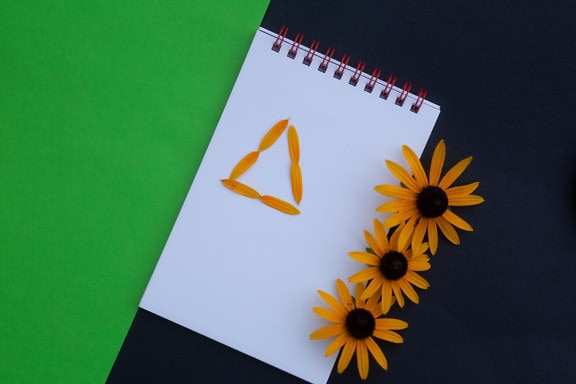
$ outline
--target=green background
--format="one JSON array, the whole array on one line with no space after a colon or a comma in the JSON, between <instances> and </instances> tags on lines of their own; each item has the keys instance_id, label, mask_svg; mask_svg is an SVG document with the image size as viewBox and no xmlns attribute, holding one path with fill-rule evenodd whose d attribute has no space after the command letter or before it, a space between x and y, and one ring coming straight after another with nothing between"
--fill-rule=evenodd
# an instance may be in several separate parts
<instances>
[{"instance_id":1,"label":"green background","mask_svg":"<svg viewBox=\"0 0 576 384\"><path fill-rule=\"evenodd\" d=\"M104 383L127 332L142 294L180 208L252 39L269 1L106 1L95 2L57 1L0 2L0 383Z\"/></svg>"}]
</instances>

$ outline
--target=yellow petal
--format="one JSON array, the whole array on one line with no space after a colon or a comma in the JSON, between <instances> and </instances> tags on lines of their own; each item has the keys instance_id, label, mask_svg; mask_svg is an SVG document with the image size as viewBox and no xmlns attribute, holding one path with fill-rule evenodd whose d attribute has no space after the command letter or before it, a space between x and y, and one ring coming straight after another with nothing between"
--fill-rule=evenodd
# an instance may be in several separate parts
<instances>
[{"instance_id":1,"label":"yellow petal","mask_svg":"<svg viewBox=\"0 0 576 384\"><path fill-rule=\"evenodd\" d=\"M418 287L418 288L425 289L429 288L429 283L422 277L416 273L410 270L408 270L405 276L406 280L412 284Z\"/></svg>"},{"instance_id":2,"label":"yellow petal","mask_svg":"<svg viewBox=\"0 0 576 384\"><path fill-rule=\"evenodd\" d=\"M341 302L348 312L355 308L353 301L347 286L345 284L341 279L337 279L336 283L337 287L337 290L341 300Z\"/></svg>"},{"instance_id":3,"label":"yellow petal","mask_svg":"<svg viewBox=\"0 0 576 384\"><path fill-rule=\"evenodd\" d=\"M398 283L398 281L391 281L390 284L392 288L395 297L400 307L404 307L405 301L402 292Z\"/></svg>"},{"instance_id":4,"label":"yellow petal","mask_svg":"<svg viewBox=\"0 0 576 384\"><path fill-rule=\"evenodd\" d=\"M453 198L449 199L449 205L452 206L471 206L480 204L484 202L485 200L481 196L473 195L469 195L469 196Z\"/></svg>"},{"instance_id":5,"label":"yellow petal","mask_svg":"<svg viewBox=\"0 0 576 384\"><path fill-rule=\"evenodd\" d=\"M412 260L408 262L408 268L413 271L426 271L430 269L431 267L429 262L422 260Z\"/></svg>"},{"instance_id":6,"label":"yellow petal","mask_svg":"<svg viewBox=\"0 0 576 384\"><path fill-rule=\"evenodd\" d=\"M411 218L418 218L421 216L418 210L415 207L414 209L403 211L405 212L400 212L391 216L384 221L383 226L386 228L391 228L397 226L402 223Z\"/></svg>"},{"instance_id":7,"label":"yellow petal","mask_svg":"<svg viewBox=\"0 0 576 384\"><path fill-rule=\"evenodd\" d=\"M292 161L293 162L298 163L300 159L300 151L299 140L297 132L294 126L290 125L288 129L288 145L290 157Z\"/></svg>"},{"instance_id":8,"label":"yellow petal","mask_svg":"<svg viewBox=\"0 0 576 384\"><path fill-rule=\"evenodd\" d=\"M286 214L295 215L301 214L299 210L291 204L276 197L267 195L260 196L260 201L266 205L277 210Z\"/></svg>"},{"instance_id":9,"label":"yellow petal","mask_svg":"<svg viewBox=\"0 0 576 384\"><path fill-rule=\"evenodd\" d=\"M445 158L446 151L446 147L444 141L445 140L440 140L436 147L432 158L430 170L430 180L429 178L430 185L436 186L438 184L442 170Z\"/></svg>"},{"instance_id":10,"label":"yellow petal","mask_svg":"<svg viewBox=\"0 0 576 384\"><path fill-rule=\"evenodd\" d=\"M355 295L356 300L355 302L356 308L364 308L365 306L365 299L361 299L363 295L364 289L364 284L362 283L357 283L355 287L356 290Z\"/></svg>"},{"instance_id":11,"label":"yellow petal","mask_svg":"<svg viewBox=\"0 0 576 384\"><path fill-rule=\"evenodd\" d=\"M374 358L381 367L386 370L388 369L388 363L386 358L381 349L372 337L367 337L369 338L364 339L367 347L370 352Z\"/></svg>"},{"instance_id":12,"label":"yellow petal","mask_svg":"<svg viewBox=\"0 0 576 384\"><path fill-rule=\"evenodd\" d=\"M407 188L415 193L419 193L423 186L418 183L403 167L396 163L390 160L386 160L386 164L391 173L399 179Z\"/></svg>"},{"instance_id":13,"label":"yellow petal","mask_svg":"<svg viewBox=\"0 0 576 384\"><path fill-rule=\"evenodd\" d=\"M368 350L364 340L357 341L357 349L356 353L357 361L357 365L360 377L364 380L367 378L369 370L369 359Z\"/></svg>"},{"instance_id":14,"label":"yellow petal","mask_svg":"<svg viewBox=\"0 0 576 384\"><path fill-rule=\"evenodd\" d=\"M408 327L408 323L402 320L391 318L378 318L380 319L376 319L376 329L379 330L402 330L407 328Z\"/></svg>"},{"instance_id":15,"label":"yellow petal","mask_svg":"<svg viewBox=\"0 0 576 384\"><path fill-rule=\"evenodd\" d=\"M399 250L399 239L402 233L406 227L412 227L416 221L416 217L412 217L406 222L402 222L396 227L392 229L391 230L391 234L389 239L389 243L390 249L395 250Z\"/></svg>"},{"instance_id":16,"label":"yellow petal","mask_svg":"<svg viewBox=\"0 0 576 384\"><path fill-rule=\"evenodd\" d=\"M276 141L282 134L286 128L288 124L288 119L284 119L276 123L266 134L261 141L258 150L263 151L273 145Z\"/></svg>"},{"instance_id":17,"label":"yellow petal","mask_svg":"<svg viewBox=\"0 0 576 384\"><path fill-rule=\"evenodd\" d=\"M450 210L446 210L443 215L444 218L453 225L460 229L467 231L473 231L473 229L469 223L468 223Z\"/></svg>"},{"instance_id":18,"label":"yellow petal","mask_svg":"<svg viewBox=\"0 0 576 384\"><path fill-rule=\"evenodd\" d=\"M345 320L346 319L336 313L336 312L326 308L322 307L314 307L313 310L314 313L328 321L339 324L343 324Z\"/></svg>"},{"instance_id":19,"label":"yellow petal","mask_svg":"<svg viewBox=\"0 0 576 384\"><path fill-rule=\"evenodd\" d=\"M242 183L236 180L230 179L222 179L221 181L224 186L241 195L246 197L253 198L260 198L260 194L254 189L245 184Z\"/></svg>"},{"instance_id":20,"label":"yellow petal","mask_svg":"<svg viewBox=\"0 0 576 384\"><path fill-rule=\"evenodd\" d=\"M376 209L380 212L399 212L403 211L407 209L412 209L417 207L415 200L394 200L381 205Z\"/></svg>"},{"instance_id":21,"label":"yellow petal","mask_svg":"<svg viewBox=\"0 0 576 384\"><path fill-rule=\"evenodd\" d=\"M379 255L382 255L389 251L389 244L387 235L383 227L381 222L376 219L375 218L373 222L375 237L376 235L376 239L375 239L379 246L381 251L383 252Z\"/></svg>"},{"instance_id":22,"label":"yellow petal","mask_svg":"<svg viewBox=\"0 0 576 384\"><path fill-rule=\"evenodd\" d=\"M259 151L254 151L249 153L240 160L233 169L230 174L229 179L235 179L239 177L255 164L259 156Z\"/></svg>"},{"instance_id":23,"label":"yellow petal","mask_svg":"<svg viewBox=\"0 0 576 384\"><path fill-rule=\"evenodd\" d=\"M378 330L378 329L374 331L373 336L383 340L385 340L392 343L403 343L403 338L396 332L388 330Z\"/></svg>"},{"instance_id":24,"label":"yellow petal","mask_svg":"<svg viewBox=\"0 0 576 384\"><path fill-rule=\"evenodd\" d=\"M465 185L448 188L445 192L450 200L451 196L453 198L468 196L469 195L477 189L479 185L479 182L476 182Z\"/></svg>"},{"instance_id":25,"label":"yellow petal","mask_svg":"<svg viewBox=\"0 0 576 384\"><path fill-rule=\"evenodd\" d=\"M382 285L382 294L381 303L382 313L385 314L389 311L393 303L392 296L392 289L389 281L385 280L383 280Z\"/></svg>"},{"instance_id":26,"label":"yellow petal","mask_svg":"<svg viewBox=\"0 0 576 384\"><path fill-rule=\"evenodd\" d=\"M301 169L298 163L292 161L290 170L291 184L293 196L297 204L299 204L302 198L303 191L302 176Z\"/></svg>"},{"instance_id":27,"label":"yellow petal","mask_svg":"<svg viewBox=\"0 0 576 384\"><path fill-rule=\"evenodd\" d=\"M404 294L413 302L417 304L419 303L419 299L418 295L414 289L410 284L405 278L403 278L398 280L398 284Z\"/></svg>"},{"instance_id":28,"label":"yellow petal","mask_svg":"<svg viewBox=\"0 0 576 384\"><path fill-rule=\"evenodd\" d=\"M438 234L436 220L429 219L431 220L428 220L427 232L428 238L428 242L430 246L430 251L433 255L436 253L438 245Z\"/></svg>"},{"instance_id":29,"label":"yellow petal","mask_svg":"<svg viewBox=\"0 0 576 384\"><path fill-rule=\"evenodd\" d=\"M356 252L349 252L349 256L355 260L359 262L373 266L377 266L380 265L380 258L377 256L370 253L358 251L354 251Z\"/></svg>"},{"instance_id":30,"label":"yellow petal","mask_svg":"<svg viewBox=\"0 0 576 384\"><path fill-rule=\"evenodd\" d=\"M336 338L336 339L329 344L325 352L326 357L331 355L338 351L347 341L351 339L351 338L346 332L341 334Z\"/></svg>"},{"instance_id":31,"label":"yellow petal","mask_svg":"<svg viewBox=\"0 0 576 384\"><path fill-rule=\"evenodd\" d=\"M379 318L382 314L382 310L381 305L379 301L381 298L381 292L377 292L377 293L371 296L366 303L365 302L364 308L370 311L375 318Z\"/></svg>"},{"instance_id":32,"label":"yellow petal","mask_svg":"<svg viewBox=\"0 0 576 384\"><path fill-rule=\"evenodd\" d=\"M377 275L374 279L369 282L366 288L363 293L362 300L365 300L369 298L375 294L381 287L384 280L379 276L381 275Z\"/></svg>"},{"instance_id":33,"label":"yellow petal","mask_svg":"<svg viewBox=\"0 0 576 384\"><path fill-rule=\"evenodd\" d=\"M356 273L349 278L349 281L355 283L362 282L373 279L374 278L380 274L378 267L371 267L366 269L365 269Z\"/></svg>"},{"instance_id":34,"label":"yellow petal","mask_svg":"<svg viewBox=\"0 0 576 384\"><path fill-rule=\"evenodd\" d=\"M472 160L471 156L464 159L459 162L448 171L441 180L438 186L445 190L452 185L455 181L464 171L468 166Z\"/></svg>"},{"instance_id":35,"label":"yellow petal","mask_svg":"<svg viewBox=\"0 0 576 384\"><path fill-rule=\"evenodd\" d=\"M356 350L357 340L353 338L349 338L349 339L345 344L339 359L337 369L338 373L342 373L346 369L350 362L353 355Z\"/></svg>"},{"instance_id":36,"label":"yellow petal","mask_svg":"<svg viewBox=\"0 0 576 384\"><path fill-rule=\"evenodd\" d=\"M347 331L344 324L332 324L321 328L315 331L310 335L310 339L316 340L319 339L335 337Z\"/></svg>"},{"instance_id":37,"label":"yellow petal","mask_svg":"<svg viewBox=\"0 0 576 384\"><path fill-rule=\"evenodd\" d=\"M460 240L458 235L453 225L448 222L447 220L442 217L437 217L436 222L438 226L444 235L448 240L454 244L458 245L460 244Z\"/></svg>"},{"instance_id":38,"label":"yellow petal","mask_svg":"<svg viewBox=\"0 0 576 384\"><path fill-rule=\"evenodd\" d=\"M368 231L364 230L364 237L366 242L370 248L375 254L380 256L384 254L385 252L385 248L384 250L381 246Z\"/></svg>"},{"instance_id":39,"label":"yellow petal","mask_svg":"<svg viewBox=\"0 0 576 384\"><path fill-rule=\"evenodd\" d=\"M420 187L420 189L429 185L428 183L428 179L421 163L418 157L415 153L409 146L403 145L402 150L404 156L407 160L415 179Z\"/></svg>"},{"instance_id":40,"label":"yellow petal","mask_svg":"<svg viewBox=\"0 0 576 384\"><path fill-rule=\"evenodd\" d=\"M404 226L400 231L399 237L398 237L396 250L402 253L407 249L411 241L414 230L414 226L410 223ZM423 220L421 218L420 222Z\"/></svg>"},{"instance_id":41,"label":"yellow petal","mask_svg":"<svg viewBox=\"0 0 576 384\"><path fill-rule=\"evenodd\" d=\"M412 236L411 242L411 246L413 250L418 248L418 245L422 243L425 234L426 234L428 220L430 219L422 217L417 223Z\"/></svg>"},{"instance_id":42,"label":"yellow petal","mask_svg":"<svg viewBox=\"0 0 576 384\"><path fill-rule=\"evenodd\" d=\"M374 188L376 192L391 197L399 199L410 200L415 201L417 198L417 193L407 188L402 187L388 184L382 184L384 185L379 185Z\"/></svg>"},{"instance_id":43,"label":"yellow petal","mask_svg":"<svg viewBox=\"0 0 576 384\"><path fill-rule=\"evenodd\" d=\"M344 318L347 314L348 312L347 311L339 301L331 295L323 291L319 290L317 292L326 303L339 315Z\"/></svg>"}]
</instances>

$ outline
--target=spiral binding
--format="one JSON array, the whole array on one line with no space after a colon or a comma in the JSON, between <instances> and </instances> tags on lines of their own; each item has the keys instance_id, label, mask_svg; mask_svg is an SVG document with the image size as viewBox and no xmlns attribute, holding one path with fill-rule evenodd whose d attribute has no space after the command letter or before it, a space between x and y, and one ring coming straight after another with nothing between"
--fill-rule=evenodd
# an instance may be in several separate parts
<instances>
[{"instance_id":1,"label":"spiral binding","mask_svg":"<svg viewBox=\"0 0 576 384\"><path fill-rule=\"evenodd\" d=\"M363 88L365 92L372 93L377 85L382 72L379 68L374 68L369 77L368 81ZM396 83L396 77L390 74L384 83L379 95L380 98L387 100ZM311 66L317 52L319 45L319 41L313 40L305 55L302 62L307 66ZM357 86L366 66L365 62L359 61L356 66L348 82L351 86ZM350 55L344 54L341 58L336 69L333 74L333 77L339 80L343 78L344 72L350 61ZM297 34L291 45L287 55L290 59L295 59L304 37L302 33ZM282 26L272 46L272 51L279 52L283 44L288 31L288 27ZM411 83L405 82L400 90L400 95L395 99L395 104L399 106L403 106L409 94L412 87ZM319 71L325 73L332 58L335 52L333 48L328 47L321 61L318 66ZM416 100L410 107L411 112L418 113L425 100L427 92L421 88L416 95Z\"/></svg>"}]
</instances>

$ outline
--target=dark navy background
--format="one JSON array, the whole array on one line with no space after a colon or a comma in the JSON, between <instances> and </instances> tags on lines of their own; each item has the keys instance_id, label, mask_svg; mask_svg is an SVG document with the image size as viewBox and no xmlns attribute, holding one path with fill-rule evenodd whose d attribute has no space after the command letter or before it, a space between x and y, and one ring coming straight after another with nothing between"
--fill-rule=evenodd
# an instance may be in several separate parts
<instances>
[{"instance_id":1,"label":"dark navy background","mask_svg":"<svg viewBox=\"0 0 576 384\"><path fill-rule=\"evenodd\" d=\"M461 233L462 246L454 246L441 239L437 255L432 257L432 269L425 274L432 287L421 294L421 304L393 310L389 316L407 320L411 326L403 332L405 344L383 346L390 365L389 372L371 368L367 383L576 383L576 371L573 367L576 351L576 152L576 1L522 1L374 0L357 2L273 0L261 25L276 32L283 24L289 27L288 37L293 39L297 31L305 34L303 45L319 39L321 53L329 46L336 49L335 59L347 52L354 66L359 59L367 62L366 73L375 67L397 76L399 85L408 80L416 89L427 88L429 99L443 109L422 158L427 168L435 145L442 137L447 143L447 167L470 154L475 158L458 183L481 181L476 193L487 199L483 205L455 210L476 229L471 233ZM141 382L240 383L296 383L300 380L140 309L109 377L111 383ZM344 375L332 374L330 383L360 383L354 360Z\"/></svg>"}]
</instances>

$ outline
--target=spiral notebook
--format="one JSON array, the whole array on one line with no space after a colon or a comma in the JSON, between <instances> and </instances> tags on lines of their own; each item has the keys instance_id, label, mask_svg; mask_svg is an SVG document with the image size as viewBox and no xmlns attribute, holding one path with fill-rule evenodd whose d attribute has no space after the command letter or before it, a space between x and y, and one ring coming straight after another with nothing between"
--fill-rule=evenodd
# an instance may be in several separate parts
<instances>
[{"instance_id":1,"label":"spiral notebook","mask_svg":"<svg viewBox=\"0 0 576 384\"><path fill-rule=\"evenodd\" d=\"M424 148L440 111L438 106L426 100L424 90L412 95L408 82L397 88L394 76L382 77L378 69L366 72L363 62L351 65L349 56L338 56L331 48L318 52L319 42L303 45L303 36L297 35L291 40L285 28L275 33L260 27L256 34L204 157L140 304L142 308L310 382L326 383L337 356L323 357L328 341L310 341L309 334L324 324L310 309L322 304L315 290L333 291L337 277L345 278L359 269L358 264L347 257L347 252L364 246L363 232L379 214L374 209L382 203L382 197L373 190L374 185L396 182L385 168L386 158L404 164L400 148L404 143L420 154ZM300 172L296 177L291 168L296 161ZM301 198L294 192L295 184L301 186Z\"/></svg>"}]
</instances>

